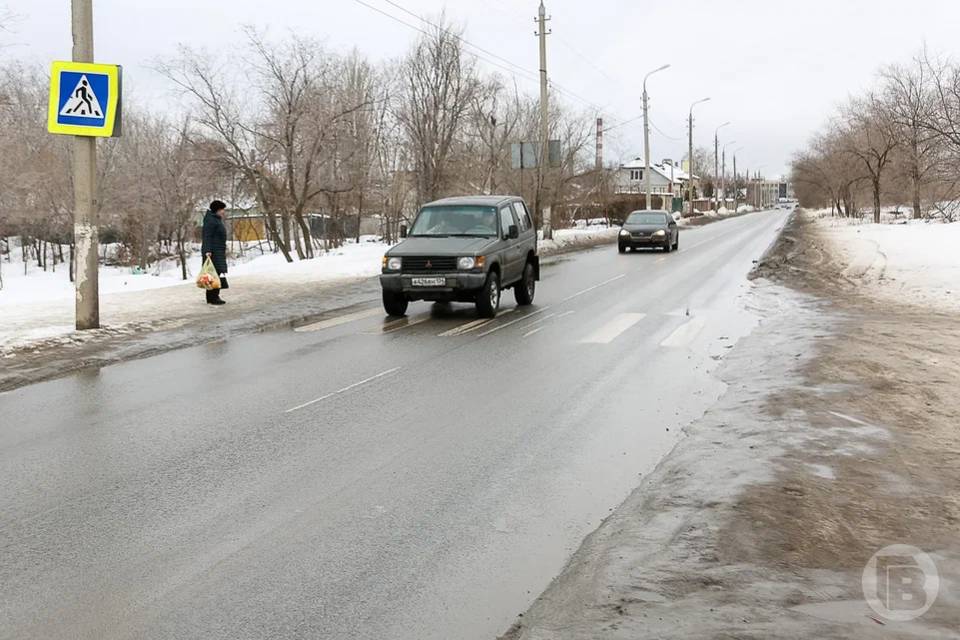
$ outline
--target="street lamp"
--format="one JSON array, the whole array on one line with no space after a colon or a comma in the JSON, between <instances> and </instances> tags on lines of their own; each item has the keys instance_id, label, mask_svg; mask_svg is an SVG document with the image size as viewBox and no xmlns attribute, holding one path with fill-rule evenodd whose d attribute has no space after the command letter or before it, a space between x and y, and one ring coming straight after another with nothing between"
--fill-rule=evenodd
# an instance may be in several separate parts
<instances>
[{"instance_id":1,"label":"street lamp","mask_svg":"<svg viewBox=\"0 0 960 640\"><path fill-rule=\"evenodd\" d=\"M651 209L651 200L650 193L651 187L650 168L649 130L648 107L648 96L646 86L647 79L653 74L666 69L670 67L670 64L666 64L646 74L643 80L643 107L644 129L645 170L645 209Z\"/></svg>"},{"instance_id":2,"label":"street lamp","mask_svg":"<svg viewBox=\"0 0 960 640\"><path fill-rule=\"evenodd\" d=\"M689 209L688 214L691 218L694 212L693 207L693 114L693 108L697 105L709 101L711 97L707 97L692 103L689 110L688 132L689 136L688 165L688 197Z\"/></svg>"},{"instance_id":3,"label":"street lamp","mask_svg":"<svg viewBox=\"0 0 960 640\"><path fill-rule=\"evenodd\" d=\"M726 147L736 143L736 140L727 142L723 145L721 155L722 153L721 168L721 191L723 198L723 204L725 208L726 202L725 175L725 151Z\"/></svg>"},{"instance_id":4,"label":"street lamp","mask_svg":"<svg viewBox=\"0 0 960 640\"><path fill-rule=\"evenodd\" d=\"M719 171L719 152L718 133L720 129L732 123L728 121L718 126L715 131L715 166L713 190L714 200L714 210L717 211L717 187L716 182Z\"/></svg>"}]
</instances>

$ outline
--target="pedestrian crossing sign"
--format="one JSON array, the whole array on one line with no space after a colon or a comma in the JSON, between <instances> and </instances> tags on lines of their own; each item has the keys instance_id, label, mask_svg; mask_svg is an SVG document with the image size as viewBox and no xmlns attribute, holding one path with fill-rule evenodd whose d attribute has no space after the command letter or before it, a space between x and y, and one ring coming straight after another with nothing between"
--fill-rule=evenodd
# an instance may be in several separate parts
<instances>
[{"instance_id":1,"label":"pedestrian crossing sign","mask_svg":"<svg viewBox=\"0 0 960 640\"><path fill-rule=\"evenodd\" d=\"M121 108L121 66L114 65L56 61L52 66L48 116L48 131L57 134L104 137L120 136Z\"/></svg>"}]
</instances>

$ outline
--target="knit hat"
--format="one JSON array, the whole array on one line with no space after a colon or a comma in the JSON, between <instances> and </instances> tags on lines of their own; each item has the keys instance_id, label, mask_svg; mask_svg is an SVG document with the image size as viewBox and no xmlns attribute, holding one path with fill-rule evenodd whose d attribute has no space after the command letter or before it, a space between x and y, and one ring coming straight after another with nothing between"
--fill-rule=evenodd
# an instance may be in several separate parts
<instances>
[{"instance_id":1,"label":"knit hat","mask_svg":"<svg viewBox=\"0 0 960 640\"><path fill-rule=\"evenodd\" d=\"M219 200L213 200L210 204L210 210L215 213L221 210L227 209L225 203Z\"/></svg>"}]
</instances>

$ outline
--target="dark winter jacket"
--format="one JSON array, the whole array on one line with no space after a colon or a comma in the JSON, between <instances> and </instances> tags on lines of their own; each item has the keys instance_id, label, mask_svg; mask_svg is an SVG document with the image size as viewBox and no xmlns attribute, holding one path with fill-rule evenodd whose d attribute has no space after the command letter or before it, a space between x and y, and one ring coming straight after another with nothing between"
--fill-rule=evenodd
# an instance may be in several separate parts
<instances>
[{"instance_id":1,"label":"dark winter jacket","mask_svg":"<svg viewBox=\"0 0 960 640\"><path fill-rule=\"evenodd\" d=\"M203 221L201 255L204 260L207 253L211 253L213 263L219 274L227 273L226 249L227 231L223 221L214 211L208 211L205 215Z\"/></svg>"}]
</instances>

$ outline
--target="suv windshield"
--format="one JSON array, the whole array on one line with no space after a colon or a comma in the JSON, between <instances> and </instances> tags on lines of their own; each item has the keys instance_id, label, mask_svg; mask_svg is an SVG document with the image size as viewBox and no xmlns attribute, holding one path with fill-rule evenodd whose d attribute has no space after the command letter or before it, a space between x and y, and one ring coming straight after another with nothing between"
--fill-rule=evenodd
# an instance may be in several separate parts
<instances>
[{"instance_id":1,"label":"suv windshield","mask_svg":"<svg viewBox=\"0 0 960 640\"><path fill-rule=\"evenodd\" d=\"M628 224L661 224L667 222L667 216L661 213L639 212L635 212L630 214L626 221Z\"/></svg>"},{"instance_id":2,"label":"suv windshield","mask_svg":"<svg viewBox=\"0 0 960 640\"><path fill-rule=\"evenodd\" d=\"M498 236L496 208L488 206L464 205L425 206L419 213L408 235L413 236L465 236L494 237Z\"/></svg>"}]
</instances>

